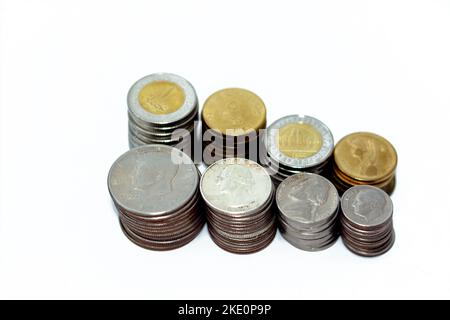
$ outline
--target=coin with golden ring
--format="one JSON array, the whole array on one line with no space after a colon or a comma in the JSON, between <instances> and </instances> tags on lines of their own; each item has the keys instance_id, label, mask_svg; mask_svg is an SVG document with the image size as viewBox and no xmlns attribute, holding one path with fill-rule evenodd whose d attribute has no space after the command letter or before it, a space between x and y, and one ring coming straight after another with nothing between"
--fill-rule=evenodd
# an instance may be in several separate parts
<instances>
[{"instance_id":1,"label":"coin with golden ring","mask_svg":"<svg viewBox=\"0 0 450 320\"><path fill-rule=\"evenodd\" d=\"M334 150L334 157L337 168L344 174L354 180L366 182L381 181L385 180L394 173L397 165L397 154L391 143L381 136L372 133L364 132L357 132L346 136L339 141Z\"/></svg>"},{"instance_id":2,"label":"coin with golden ring","mask_svg":"<svg viewBox=\"0 0 450 320\"><path fill-rule=\"evenodd\" d=\"M287 167L297 169L305 169L315 167L324 163L329 159L333 152L334 142L332 134L329 128L319 120L310 116L294 115L290 115L277 120L268 127L264 140L268 154L276 162Z\"/></svg>"},{"instance_id":3,"label":"coin with golden ring","mask_svg":"<svg viewBox=\"0 0 450 320\"><path fill-rule=\"evenodd\" d=\"M221 134L234 136L241 135L253 130L256 131L265 128L266 124L266 108L264 102L255 94L249 90L238 88L227 88L214 93L206 101L202 113L202 117L207 126Z\"/></svg>"},{"instance_id":4,"label":"coin with golden ring","mask_svg":"<svg viewBox=\"0 0 450 320\"><path fill-rule=\"evenodd\" d=\"M198 101L196 93L192 85L185 79L177 75L168 73L156 73L147 76L139 80L131 87L127 98L129 114L133 121L144 126L163 126L168 125L172 126L177 123L191 118L198 111Z\"/></svg>"}]
</instances>

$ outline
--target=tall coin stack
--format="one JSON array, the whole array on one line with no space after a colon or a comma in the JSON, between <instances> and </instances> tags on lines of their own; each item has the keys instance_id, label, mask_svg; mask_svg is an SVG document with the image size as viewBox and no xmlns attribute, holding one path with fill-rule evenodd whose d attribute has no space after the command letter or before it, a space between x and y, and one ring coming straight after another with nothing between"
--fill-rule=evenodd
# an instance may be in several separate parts
<instances>
[{"instance_id":1,"label":"tall coin stack","mask_svg":"<svg viewBox=\"0 0 450 320\"><path fill-rule=\"evenodd\" d=\"M324 174L330 161L334 146L333 136L329 128L318 119L308 116L291 115L279 119L269 126L264 137L264 145L267 153L266 158L263 163L272 177L275 184L279 185L283 180L292 175L301 172L307 172L319 174Z\"/></svg>"},{"instance_id":2,"label":"tall coin stack","mask_svg":"<svg viewBox=\"0 0 450 320\"><path fill-rule=\"evenodd\" d=\"M316 251L323 250L333 245L339 237L339 221L338 217L339 209L339 196L337 190L330 181L320 175L308 173L299 173L289 177L282 182L279 186L276 193L276 201L278 208L279 227L282 235L290 244L300 249L308 251Z\"/></svg>"},{"instance_id":3,"label":"tall coin stack","mask_svg":"<svg viewBox=\"0 0 450 320\"><path fill-rule=\"evenodd\" d=\"M382 189L390 194L394 191L395 185L395 172L397 164L397 154L391 143L381 136L372 133L364 132L357 132L346 136L338 142L334 151L334 161L332 173L332 179L341 194L354 185L371 185Z\"/></svg>"},{"instance_id":4,"label":"tall coin stack","mask_svg":"<svg viewBox=\"0 0 450 320\"><path fill-rule=\"evenodd\" d=\"M146 145L131 150L123 155L113 164L108 177L108 189L119 214L120 224L125 235L134 243L147 249L158 250L169 250L183 246L193 240L201 230L204 224L205 220L201 210L201 202L198 191L199 179L199 173L192 161L185 153L172 147L161 145Z\"/></svg>"},{"instance_id":5,"label":"tall coin stack","mask_svg":"<svg viewBox=\"0 0 450 320\"><path fill-rule=\"evenodd\" d=\"M385 253L393 246L395 239L395 235L393 227L393 204L388 194L378 188L370 186L356 186L347 190L343 195L341 201L342 213L341 217L342 229L342 235L344 243L351 251L359 255L368 257L377 256Z\"/></svg>"},{"instance_id":6,"label":"tall coin stack","mask_svg":"<svg viewBox=\"0 0 450 320\"><path fill-rule=\"evenodd\" d=\"M136 82L131 88L128 94L129 141L130 148L148 144L163 144L172 146L176 146L181 149L192 151L194 132L194 123L198 118L198 101L196 93L193 87L188 81L181 77L173 74L165 73L157 73L145 77Z\"/></svg>"},{"instance_id":7,"label":"tall coin stack","mask_svg":"<svg viewBox=\"0 0 450 320\"><path fill-rule=\"evenodd\" d=\"M226 158L211 165L205 172L201 179L200 190L207 207L207 213L208 229L212 239L219 247L230 252L242 254L252 253L261 250L270 244L276 233L276 218L273 212L274 188L270 178L265 169L255 162L247 159L237 158Z\"/></svg>"},{"instance_id":8,"label":"tall coin stack","mask_svg":"<svg viewBox=\"0 0 450 320\"><path fill-rule=\"evenodd\" d=\"M233 157L240 157L258 161L258 141L260 130L265 128L266 124L266 108L264 103L257 95L250 91L244 89L234 88L230 88L221 90L211 95L205 102L202 112L202 117L204 140L203 144L204 154L204 161L206 165L210 165L216 161L224 158Z\"/></svg>"}]
</instances>

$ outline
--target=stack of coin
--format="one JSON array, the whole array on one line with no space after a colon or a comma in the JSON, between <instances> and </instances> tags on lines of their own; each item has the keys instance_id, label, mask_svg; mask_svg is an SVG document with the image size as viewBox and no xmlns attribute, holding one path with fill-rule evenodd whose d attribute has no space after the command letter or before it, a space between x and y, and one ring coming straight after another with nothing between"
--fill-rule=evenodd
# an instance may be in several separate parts
<instances>
[{"instance_id":1,"label":"stack of coin","mask_svg":"<svg viewBox=\"0 0 450 320\"><path fill-rule=\"evenodd\" d=\"M163 73L148 75L136 82L131 88L128 95L129 137L129 142L130 148L148 144L163 144L172 146L176 146L181 149L186 149L191 150L194 133L194 123L198 118L198 101L196 93L193 87L188 81L181 77L173 74Z\"/></svg>"},{"instance_id":2,"label":"stack of coin","mask_svg":"<svg viewBox=\"0 0 450 320\"><path fill-rule=\"evenodd\" d=\"M268 246L276 234L276 217L273 212L274 188L269 176L263 167L251 160L240 158L227 158L218 161L210 166L203 175L200 184L200 190L207 207L207 217L209 233L214 242L220 247L230 252L243 254L256 252Z\"/></svg>"},{"instance_id":3,"label":"stack of coin","mask_svg":"<svg viewBox=\"0 0 450 320\"><path fill-rule=\"evenodd\" d=\"M338 217L339 209L339 196L337 191L333 184L325 178L319 175L310 173L299 173L289 177L282 182L279 186L276 193L276 202L279 214L278 216L279 226L282 236L291 244L300 249L308 251L316 251L323 250L333 245L336 241L339 235L339 221Z\"/></svg>"},{"instance_id":4,"label":"stack of coin","mask_svg":"<svg viewBox=\"0 0 450 320\"><path fill-rule=\"evenodd\" d=\"M342 231L342 235L344 243L351 251L359 255L371 257L380 255L385 253L393 246L395 239L395 235L393 227L393 204L388 194L376 187L359 185L348 189L343 195L341 201L342 213L341 217Z\"/></svg>"},{"instance_id":5,"label":"stack of coin","mask_svg":"<svg viewBox=\"0 0 450 320\"><path fill-rule=\"evenodd\" d=\"M258 161L258 140L260 129L264 129L266 125L266 108L264 103L257 95L250 91L244 89L234 88L230 88L221 90L211 95L206 101L202 112L204 160L206 165L210 165L216 161L224 158L233 157L240 157Z\"/></svg>"},{"instance_id":6,"label":"stack of coin","mask_svg":"<svg viewBox=\"0 0 450 320\"><path fill-rule=\"evenodd\" d=\"M378 187L390 194L394 191L395 185L395 171L397 164L397 154L392 144L382 137L373 133L361 132L348 135L340 140L337 144L334 153L334 160L333 169L331 174L332 180L340 193L344 192L349 188L356 185L370 185Z\"/></svg>"},{"instance_id":7,"label":"stack of coin","mask_svg":"<svg viewBox=\"0 0 450 320\"><path fill-rule=\"evenodd\" d=\"M124 154L113 164L108 177L108 186L110 194L118 211L122 229L125 235L134 243L145 248L155 250L168 250L178 248L193 240L203 227L205 220L201 210L201 202L198 189L199 183L199 173L192 161L186 154L179 150L169 146L159 145L146 145L131 150Z\"/></svg>"},{"instance_id":8,"label":"stack of coin","mask_svg":"<svg viewBox=\"0 0 450 320\"><path fill-rule=\"evenodd\" d=\"M266 149L266 159L262 161L274 181L275 185L279 185L283 180L292 175L301 172L307 172L319 174L325 174L332 155L334 144L333 136L329 128L319 120L309 116L292 115L281 118L269 126L264 137L264 145Z\"/></svg>"}]
</instances>

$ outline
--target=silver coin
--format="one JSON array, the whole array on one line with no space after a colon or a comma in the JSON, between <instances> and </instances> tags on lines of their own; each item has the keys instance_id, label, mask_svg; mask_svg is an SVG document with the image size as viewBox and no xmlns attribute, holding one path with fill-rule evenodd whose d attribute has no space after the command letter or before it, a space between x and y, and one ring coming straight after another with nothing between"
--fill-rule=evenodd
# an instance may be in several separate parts
<instances>
[{"instance_id":1,"label":"silver coin","mask_svg":"<svg viewBox=\"0 0 450 320\"><path fill-rule=\"evenodd\" d=\"M333 184L324 177L310 173L298 173L284 180L279 186L276 193L276 201L280 214L287 218L288 220L296 222L306 227L313 225L319 225L324 223L334 216L337 211L339 204L339 196L337 191Z\"/></svg>"},{"instance_id":2,"label":"silver coin","mask_svg":"<svg viewBox=\"0 0 450 320\"><path fill-rule=\"evenodd\" d=\"M133 117L146 123L149 123L161 125L172 123L183 119L193 112L194 109L198 107L198 99L194 88L187 80L177 75L168 73L155 73L147 76L137 81L131 88L128 94L128 99L127 97L129 111L132 113ZM144 109L139 102L139 96L142 89L147 85L153 82L158 82L160 81L165 81L173 83L179 86L184 92L185 96L185 100L182 106L174 112L167 114L154 114Z\"/></svg>"},{"instance_id":3,"label":"silver coin","mask_svg":"<svg viewBox=\"0 0 450 320\"><path fill-rule=\"evenodd\" d=\"M284 233L282 233L282 237L289 243L295 247L302 250L311 252L315 252L324 250L329 248L335 244L338 238L338 236L337 235L327 238L327 240L320 243L309 243L294 237L288 234Z\"/></svg>"},{"instance_id":4,"label":"silver coin","mask_svg":"<svg viewBox=\"0 0 450 320\"><path fill-rule=\"evenodd\" d=\"M378 188L366 185L359 185L349 189L342 195L341 204L342 212L346 220L361 228L374 228L382 225L388 222L392 218L393 212L393 204L388 194L382 190Z\"/></svg>"},{"instance_id":5,"label":"silver coin","mask_svg":"<svg viewBox=\"0 0 450 320\"><path fill-rule=\"evenodd\" d=\"M257 210L269 201L272 190L272 183L270 177L264 168L255 162L247 159L239 158L226 158L218 161L214 163L206 170L201 179L200 184L200 192L207 205L214 210L221 212L233 214L249 214Z\"/></svg>"},{"instance_id":6,"label":"silver coin","mask_svg":"<svg viewBox=\"0 0 450 320\"><path fill-rule=\"evenodd\" d=\"M268 127L265 135L263 136L265 147L270 157L275 161L289 168L304 169L317 166L329 159L332 154L334 146L334 140L330 129L318 119L308 116L291 115L282 118L276 121ZM281 152L278 146L278 133L280 129L289 124L293 124L294 123L303 123L308 124L315 128L320 134L322 138L322 145L319 151L311 156L306 158L292 158Z\"/></svg>"},{"instance_id":7,"label":"silver coin","mask_svg":"<svg viewBox=\"0 0 450 320\"><path fill-rule=\"evenodd\" d=\"M130 150L117 159L111 168L108 177L108 186L111 196L116 204L127 211L142 215L163 215L174 211L180 208L191 200L197 189L199 181L198 171L190 158L184 153L177 149L162 145L146 145Z\"/></svg>"}]
</instances>

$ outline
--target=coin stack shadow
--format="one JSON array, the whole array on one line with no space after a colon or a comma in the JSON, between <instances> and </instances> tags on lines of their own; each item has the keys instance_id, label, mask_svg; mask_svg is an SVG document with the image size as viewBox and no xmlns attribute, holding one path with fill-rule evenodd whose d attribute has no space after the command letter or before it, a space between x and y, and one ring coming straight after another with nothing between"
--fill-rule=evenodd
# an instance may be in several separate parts
<instances>
[{"instance_id":1,"label":"coin stack shadow","mask_svg":"<svg viewBox=\"0 0 450 320\"><path fill-rule=\"evenodd\" d=\"M277 120L268 127L263 138L264 153L265 157L261 163L265 166L272 178L275 185L277 186L285 179L294 174L301 172L308 172L326 176L329 170L329 166L334 146L334 141L333 136L329 128L319 120L313 117L308 116L290 115Z\"/></svg>"},{"instance_id":2,"label":"coin stack shadow","mask_svg":"<svg viewBox=\"0 0 450 320\"><path fill-rule=\"evenodd\" d=\"M395 239L395 234L393 226L393 207L392 202L388 194L378 188L370 186L356 186L347 190L342 197L342 209L341 220L342 230L341 230L343 241L348 249L358 255L369 257L379 256L387 252L393 246Z\"/></svg>"},{"instance_id":3,"label":"coin stack shadow","mask_svg":"<svg viewBox=\"0 0 450 320\"><path fill-rule=\"evenodd\" d=\"M202 178L200 186L206 205L208 228L211 238L218 246L227 251L239 254L249 254L262 250L270 244L276 235L276 218L273 211L274 195L275 191L269 176L261 166L251 160L239 158L227 158L216 162L209 167Z\"/></svg>"},{"instance_id":4,"label":"coin stack shadow","mask_svg":"<svg viewBox=\"0 0 450 320\"><path fill-rule=\"evenodd\" d=\"M319 251L328 248L334 244L339 236L339 196L337 191L333 184L325 178L316 174L306 173L299 173L285 179L279 186L276 193L276 201L278 209L278 215L279 227L282 235L289 243L298 248L307 251Z\"/></svg>"},{"instance_id":5,"label":"coin stack shadow","mask_svg":"<svg viewBox=\"0 0 450 320\"><path fill-rule=\"evenodd\" d=\"M266 108L264 102L255 94L249 90L238 88L228 88L216 92L209 97L205 102L202 112L203 154L208 155L204 157L204 163L208 166L220 159L236 157L250 159L254 161L258 161L258 154L260 130L265 128L266 124Z\"/></svg>"},{"instance_id":6,"label":"coin stack shadow","mask_svg":"<svg viewBox=\"0 0 450 320\"><path fill-rule=\"evenodd\" d=\"M162 144L174 146L185 151L188 150L192 153L195 134L195 121L198 120L198 99L194 88L188 81L181 77L173 74L165 73L159 73L147 76L136 82L131 88L128 95L129 143L130 148L148 144Z\"/></svg>"},{"instance_id":7,"label":"coin stack shadow","mask_svg":"<svg viewBox=\"0 0 450 320\"><path fill-rule=\"evenodd\" d=\"M362 185L370 185L382 189L389 194L392 194L395 188L396 180L395 172L397 164L397 154L391 143L381 136L372 133L364 132L356 132L348 135L341 139L336 145L334 152L332 169L329 176L341 194L353 186Z\"/></svg>"},{"instance_id":8,"label":"coin stack shadow","mask_svg":"<svg viewBox=\"0 0 450 320\"><path fill-rule=\"evenodd\" d=\"M200 232L205 222L205 218L202 212L202 202L198 188L200 178L199 172L188 156L184 153L171 147L162 145L147 145L130 150L122 156L113 164L108 179L108 185L112 199L119 214L120 225L127 238L137 245L147 249L156 250L172 250L185 245L194 239ZM182 162L178 164L171 161L171 151L178 154Z\"/></svg>"}]
</instances>

